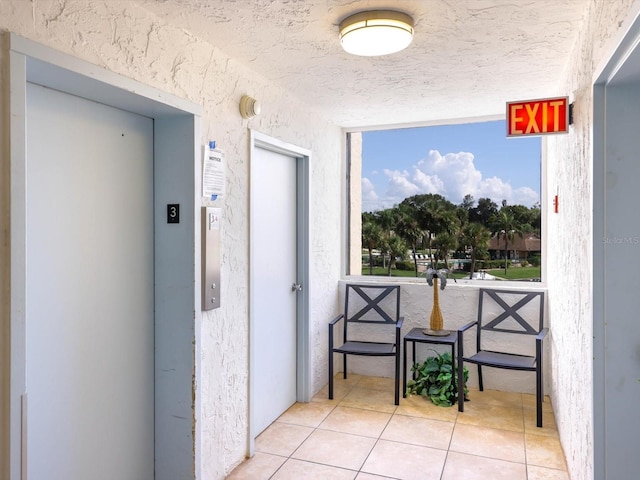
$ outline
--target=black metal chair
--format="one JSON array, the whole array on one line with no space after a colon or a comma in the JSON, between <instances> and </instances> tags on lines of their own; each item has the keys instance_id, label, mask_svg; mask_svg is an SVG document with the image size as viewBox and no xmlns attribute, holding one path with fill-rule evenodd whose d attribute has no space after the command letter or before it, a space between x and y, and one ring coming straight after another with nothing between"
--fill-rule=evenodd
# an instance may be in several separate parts
<instances>
[{"instance_id":1,"label":"black metal chair","mask_svg":"<svg viewBox=\"0 0 640 480\"><path fill-rule=\"evenodd\" d=\"M380 285L365 285L346 284L344 313L339 315L329 323L329 365L328 369L329 381L329 399L333 399L333 361L334 353L343 354L343 378L347 379L347 355L374 356L382 356L395 357L395 404L399 405L399 398L401 331L403 319L400 315L400 286ZM362 328L357 328L354 324L376 324L391 327L395 332L388 332L388 341L377 341L365 340L366 336L372 332ZM334 347L334 327L339 320L343 320L343 343L338 347ZM351 330L347 329L351 324Z\"/></svg>"},{"instance_id":2,"label":"black metal chair","mask_svg":"<svg viewBox=\"0 0 640 480\"><path fill-rule=\"evenodd\" d=\"M544 292L536 292L516 290L497 290L480 288L479 293L477 319L461 328L458 332L458 392L463 390L463 362L476 363L478 370L479 391L483 391L482 366L506 369L530 371L536 371L536 404L537 426L542 428L543 376L543 340L549 329L543 327L544 315ZM535 355L502 351L506 335L535 335ZM476 353L468 356L464 355L464 333L473 326L477 328L476 341ZM521 314L526 305L529 311L525 319ZM464 402L459 402L459 411L464 412ZM481 336L485 331L486 337Z\"/></svg>"}]
</instances>

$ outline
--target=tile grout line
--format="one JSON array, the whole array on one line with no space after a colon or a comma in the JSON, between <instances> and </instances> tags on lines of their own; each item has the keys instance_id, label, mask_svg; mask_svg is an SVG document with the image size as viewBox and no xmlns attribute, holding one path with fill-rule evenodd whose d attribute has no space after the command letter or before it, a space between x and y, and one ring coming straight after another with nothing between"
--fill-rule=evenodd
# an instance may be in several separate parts
<instances>
[{"instance_id":1,"label":"tile grout line","mask_svg":"<svg viewBox=\"0 0 640 480\"><path fill-rule=\"evenodd\" d=\"M295 453L309 438L314 432L318 430L319 425L336 409L340 402L337 402L328 412L323 419L319 422L317 426L313 427L308 427L313 429L300 443L289 455L285 457L285 461L269 476L269 479L272 479L283 467L292 457ZM293 423L279 422L286 424L291 425L302 426ZM278 422L278 419L275 421Z\"/></svg>"},{"instance_id":2,"label":"tile grout line","mask_svg":"<svg viewBox=\"0 0 640 480\"><path fill-rule=\"evenodd\" d=\"M379 446L384 434L395 417L413 417L415 416L400 412L400 406L394 405L391 412L374 402L369 406L372 408L364 408L358 405L345 405L348 396L359 386L365 389L379 391L380 389L372 388L362 383L362 379L368 377L355 374L351 374L358 376L352 384L343 390L344 394L333 402L326 404L330 407L313 426L292 422L279 422L285 424L310 427L310 431L288 456L281 456L286 460L267 478L272 479L284 466L290 460L298 460L328 467L346 470L355 473L356 477L361 473L366 474L362 468L370 458L374 449ZM366 455L363 461L357 469L350 468L309 460L297 459L293 457L305 442L318 430L325 432L331 431L375 440L373 445ZM331 415L335 413L338 407L365 412L388 415L383 427L376 436L346 432L321 428L321 426ZM521 415L524 455L525 479L529 478L531 471L526 447L527 421L526 415L528 407L525 403L525 394L519 393L519 408ZM453 429L446 445L443 467L439 479L443 478L447 462L453 443L453 436L460 425L465 425L459 422L460 415L456 415L454 421L427 417L430 421L453 423ZM494 457L474 454L468 454L481 458L495 459ZM496 430L513 431L509 429L492 427L484 427ZM521 463L513 460L496 459L512 463ZM566 473L566 469L553 468L553 470ZM529 433L545 436L536 432ZM396 441L401 444L406 442ZM387 477L392 479L396 477Z\"/></svg>"},{"instance_id":3,"label":"tile grout line","mask_svg":"<svg viewBox=\"0 0 640 480\"><path fill-rule=\"evenodd\" d=\"M534 464L530 464L528 456L527 447L527 435L534 435L545 436L547 435L536 433L533 431L528 431L526 425L526 411L527 409L525 404L524 393L521 394L522 398L523 420L524 433L523 431L524 445L525 463L527 479L529 479L529 474L530 466L535 466ZM543 411L543 420L544 418L544 409ZM549 467L542 467L545 468L551 468ZM564 471L563 469L558 471Z\"/></svg>"},{"instance_id":4,"label":"tile grout line","mask_svg":"<svg viewBox=\"0 0 640 480\"><path fill-rule=\"evenodd\" d=\"M457 414L454 422L454 426L452 430L451 436L448 443L446 451L445 458L440 475L440 480L442 480L444 475L445 470L447 463L448 458L451 451L451 447L454 434L456 429L458 425L458 416Z\"/></svg>"},{"instance_id":5,"label":"tile grout line","mask_svg":"<svg viewBox=\"0 0 640 480\"><path fill-rule=\"evenodd\" d=\"M362 472L362 469L366 463L371 454L379 442L383 433L388 426L391 420L398 410L398 406L394 404L394 408L389 417L384 427L378 435L371 449L356 472L356 477L361 473L368 473L366 472ZM352 408L357 409L363 411L370 411L378 413L384 413L386 414L390 412L382 412L377 409L368 409L350 406L341 405L344 400L356 387L360 382L363 377L360 377L356 383L351 387L345 396L335 407L341 406L343 408ZM369 438L373 438L364 436L362 437Z\"/></svg>"},{"instance_id":6,"label":"tile grout line","mask_svg":"<svg viewBox=\"0 0 640 480\"><path fill-rule=\"evenodd\" d=\"M284 458L286 458L284 462L279 466L269 478L270 479L272 479L292 457L292 456L306 441L311 435L315 432L316 428L313 428L313 429L300 443L289 455ZM278 421L277 419L276 422Z\"/></svg>"},{"instance_id":7,"label":"tile grout line","mask_svg":"<svg viewBox=\"0 0 640 480\"><path fill-rule=\"evenodd\" d=\"M359 383L361 378L359 378L347 391L344 397L338 401L334 398L336 402L320 422L314 427L308 427L313 429L286 458L286 459L268 479L272 479L283 467L289 460L298 460L292 457L300 448L316 431L321 430L319 427L338 406L340 406L344 399L355 387ZM357 477L357 475L361 470L356 470L330 465L324 463L314 462L307 460L299 460L306 462L329 467L338 468L355 472ZM331 430L323 430L327 432ZM280 422L288 424L290 423ZM298 424L290 424L294 425Z\"/></svg>"},{"instance_id":8,"label":"tile grout line","mask_svg":"<svg viewBox=\"0 0 640 480\"><path fill-rule=\"evenodd\" d=\"M368 473L366 472L362 472L362 469L366 463L370 456L373 451L378 444L381 439L381 437L384 432L388 426L396 412L398 405L397 407L396 405L394 410L391 414L383 429L382 429L380 433L377 437L375 442L373 446L369 452L366 456L363 462L358 470L358 473ZM381 413L387 413L385 412L380 412L376 411L376 412Z\"/></svg>"},{"instance_id":9,"label":"tile grout line","mask_svg":"<svg viewBox=\"0 0 640 480\"><path fill-rule=\"evenodd\" d=\"M525 478L528 480L529 478L529 464L527 452L526 441L527 432L526 428L525 419L525 412L524 397L521 392L522 413L523 423L523 445L524 449L525 469Z\"/></svg>"}]
</instances>

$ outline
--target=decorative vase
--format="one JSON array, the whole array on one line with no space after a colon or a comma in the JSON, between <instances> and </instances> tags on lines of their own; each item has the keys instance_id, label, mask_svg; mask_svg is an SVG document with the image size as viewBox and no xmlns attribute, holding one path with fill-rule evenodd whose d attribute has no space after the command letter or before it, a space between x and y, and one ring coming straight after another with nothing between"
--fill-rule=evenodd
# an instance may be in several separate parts
<instances>
[{"instance_id":1,"label":"decorative vase","mask_svg":"<svg viewBox=\"0 0 640 480\"><path fill-rule=\"evenodd\" d=\"M427 280L429 285L433 285L433 305L430 317L430 324L429 329L423 330L423 334L431 336L446 336L450 334L450 330L443 330L444 324L443 317L439 303L438 278L442 279L441 289L444 289L446 282L446 277L443 277L443 272L438 272L430 269L427 273Z\"/></svg>"}]
</instances>

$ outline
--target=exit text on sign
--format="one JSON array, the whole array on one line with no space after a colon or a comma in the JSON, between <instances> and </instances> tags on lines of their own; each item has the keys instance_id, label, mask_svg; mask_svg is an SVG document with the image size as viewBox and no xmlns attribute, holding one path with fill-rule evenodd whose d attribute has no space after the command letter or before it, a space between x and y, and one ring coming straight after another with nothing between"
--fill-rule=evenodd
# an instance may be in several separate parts
<instances>
[{"instance_id":1,"label":"exit text on sign","mask_svg":"<svg viewBox=\"0 0 640 480\"><path fill-rule=\"evenodd\" d=\"M569 113L568 97L555 98L514 102L507 102L507 136L518 136L568 133Z\"/></svg>"}]
</instances>

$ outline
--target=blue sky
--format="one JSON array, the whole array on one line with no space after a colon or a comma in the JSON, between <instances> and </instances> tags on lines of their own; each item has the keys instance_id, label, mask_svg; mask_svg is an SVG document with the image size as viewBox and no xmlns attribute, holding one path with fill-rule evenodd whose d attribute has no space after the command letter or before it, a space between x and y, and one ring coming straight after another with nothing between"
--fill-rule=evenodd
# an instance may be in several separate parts
<instances>
[{"instance_id":1,"label":"blue sky","mask_svg":"<svg viewBox=\"0 0 640 480\"><path fill-rule=\"evenodd\" d=\"M519 204L530 206L540 201L540 189L541 145L539 137L507 138L505 120L469 124L433 126L381 131L363 132L362 175L363 200L362 211L372 211L392 207L408 196L425 193L438 193L458 205L466 193L470 193L477 200L483 197L489 197L499 205L505 198L509 204Z\"/></svg>"}]
</instances>

